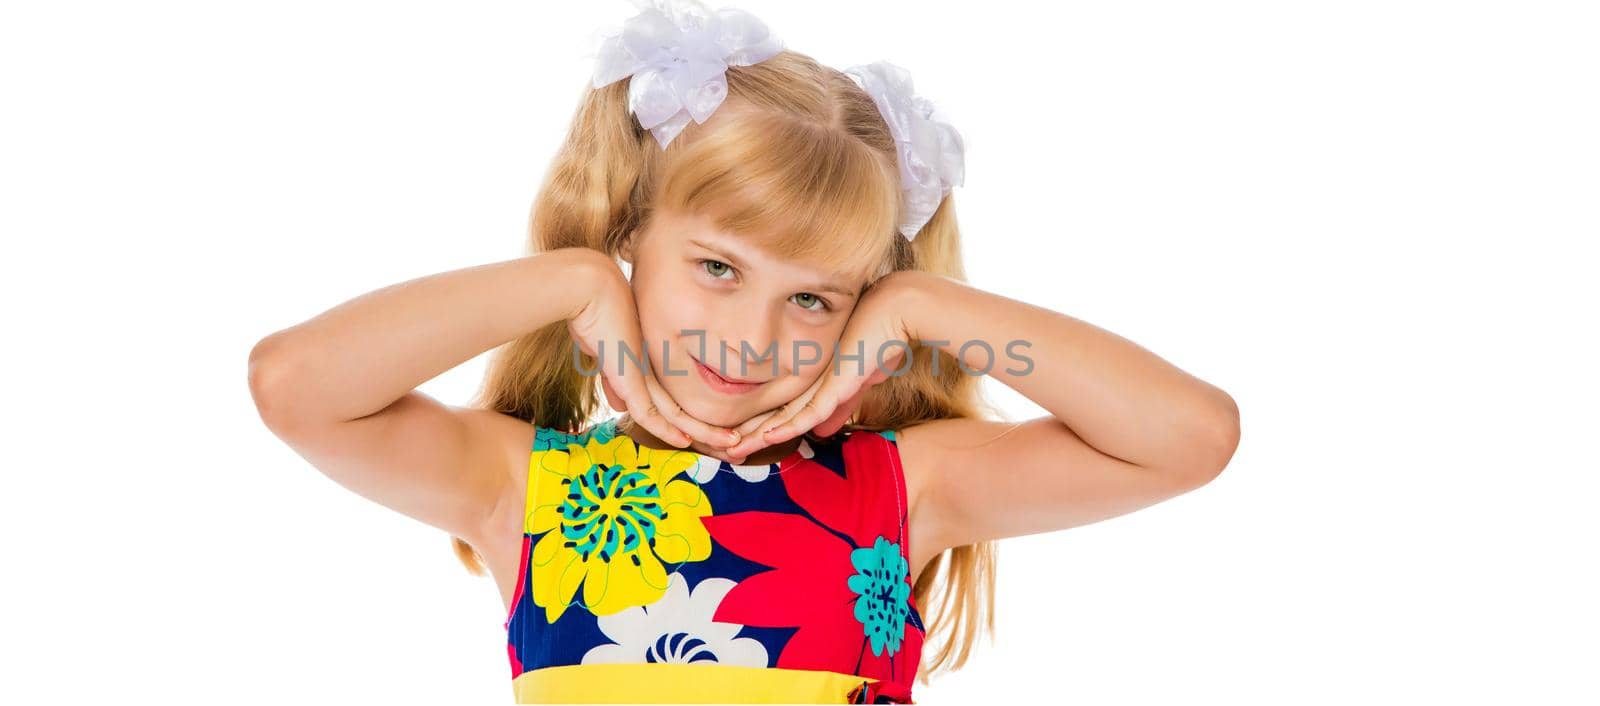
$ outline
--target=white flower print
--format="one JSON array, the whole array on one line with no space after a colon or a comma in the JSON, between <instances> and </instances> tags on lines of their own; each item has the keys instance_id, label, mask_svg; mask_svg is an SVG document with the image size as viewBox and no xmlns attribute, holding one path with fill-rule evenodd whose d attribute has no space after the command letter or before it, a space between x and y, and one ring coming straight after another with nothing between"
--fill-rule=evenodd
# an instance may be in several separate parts
<instances>
[{"instance_id":1,"label":"white flower print","mask_svg":"<svg viewBox=\"0 0 1600 706\"><path fill-rule=\"evenodd\" d=\"M582 664L605 663L687 663L704 661L737 666L768 667L768 651L757 639L734 637L744 627L740 624L712 621L717 607L737 582L722 578L707 578L699 582L691 594L681 573L673 572L664 596L650 605L632 607L614 614L597 616L599 629L617 644L603 644L590 649L581 660Z\"/></svg>"},{"instance_id":2,"label":"white flower print","mask_svg":"<svg viewBox=\"0 0 1600 706\"><path fill-rule=\"evenodd\" d=\"M709 456L699 455L698 464L688 470L689 477L697 483L704 484L719 476L719 469L725 462ZM751 465L740 465L727 463L736 475L748 482L760 482L767 479L772 474L777 472L778 463ZM806 438L802 437L798 449L801 456L808 459L815 455Z\"/></svg>"}]
</instances>

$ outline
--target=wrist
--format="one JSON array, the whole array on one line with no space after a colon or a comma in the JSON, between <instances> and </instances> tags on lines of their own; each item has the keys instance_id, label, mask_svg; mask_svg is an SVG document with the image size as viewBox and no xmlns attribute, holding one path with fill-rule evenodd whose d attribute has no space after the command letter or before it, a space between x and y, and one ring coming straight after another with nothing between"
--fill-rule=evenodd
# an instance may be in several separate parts
<instances>
[{"instance_id":1,"label":"wrist","mask_svg":"<svg viewBox=\"0 0 1600 706\"><path fill-rule=\"evenodd\" d=\"M576 318L592 302L611 289L628 286L627 279L613 259L603 252L585 247L575 246L550 250L535 257L549 259L542 263L546 269L542 278L544 282L556 284L548 290L562 294L562 319Z\"/></svg>"},{"instance_id":2,"label":"wrist","mask_svg":"<svg viewBox=\"0 0 1600 706\"><path fill-rule=\"evenodd\" d=\"M930 311L939 297L937 290L943 279L931 273L914 270L891 272L872 286L876 289L881 287L887 310L897 317L901 329L912 339L922 339L928 333L926 313Z\"/></svg>"}]
</instances>

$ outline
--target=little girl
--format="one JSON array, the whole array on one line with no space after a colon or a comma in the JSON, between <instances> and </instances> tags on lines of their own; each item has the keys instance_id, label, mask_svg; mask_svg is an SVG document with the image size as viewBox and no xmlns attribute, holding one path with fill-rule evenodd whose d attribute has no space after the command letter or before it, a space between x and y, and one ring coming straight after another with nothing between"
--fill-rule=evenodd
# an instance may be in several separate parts
<instances>
[{"instance_id":1,"label":"little girl","mask_svg":"<svg viewBox=\"0 0 1600 706\"><path fill-rule=\"evenodd\" d=\"M510 666L517 701L912 702L912 683L964 664L982 623L992 628L995 540L1060 530L1131 512L1206 484L1228 464L1239 438L1238 412L1230 396L1127 340L1069 316L967 286L950 190L962 181L961 138L913 91L907 72L884 62L836 70L783 47L761 22L741 11L657 1L603 41L593 78L533 208L529 256L422 278L367 294L262 340L251 354L251 388L265 424L321 471L353 491L450 533L468 569L492 574L504 601ZM487 350L496 349L480 398L467 408L442 404L414 390L418 385ZM991 375L1048 410L1049 416L1011 424L980 397L980 375ZM602 419L601 391L616 414ZM944 636L925 656L925 638Z\"/></svg>"}]
</instances>

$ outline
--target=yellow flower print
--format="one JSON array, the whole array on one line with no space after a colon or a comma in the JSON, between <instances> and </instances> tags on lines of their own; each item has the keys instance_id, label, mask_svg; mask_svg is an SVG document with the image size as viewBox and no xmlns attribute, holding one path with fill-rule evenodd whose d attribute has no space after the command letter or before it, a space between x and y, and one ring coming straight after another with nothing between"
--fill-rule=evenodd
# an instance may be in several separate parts
<instances>
[{"instance_id":1,"label":"yellow flower print","mask_svg":"<svg viewBox=\"0 0 1600 706\"><path fill-rule=\"evenodd\" d=\"M544 533L533 548L530 568L534 605L545 607L547 622L554 623L572 603L580 583L583 587L582 604L594 615L614 614L630 607L648 605L663 597L669 584L664 562L676 564L707 559L711 548L709 533L699 518L712 514L711 503L697 483L673 477L697 464L697 455L685 451L641 448L628 437L618 436L603 442L590 436L585 443L551 444L552 448L534 451L530 461L536 482L530 482L526 533Z\"/></svg>"}]
</instances>

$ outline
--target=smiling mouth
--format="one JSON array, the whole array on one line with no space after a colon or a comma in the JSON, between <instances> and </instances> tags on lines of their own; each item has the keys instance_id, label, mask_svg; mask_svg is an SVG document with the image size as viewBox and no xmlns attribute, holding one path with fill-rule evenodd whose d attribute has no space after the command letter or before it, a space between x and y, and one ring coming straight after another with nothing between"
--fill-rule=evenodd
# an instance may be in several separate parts
<instances>
[{"instance_id":1,"label":"smiling mouth","mask_svg":"<svg viewBox=\"0 0 1600 706\"><path fill-rule=\"evenodd\" d=\"M756 380L747 380L728 377L721 374L714 368L706 365L696 358L690 356L691 360L695 361L696 365L703 368L713 376L718 379L729 384L754 386L762 384L766 381Z\"/></svg>"}]
</instances>

